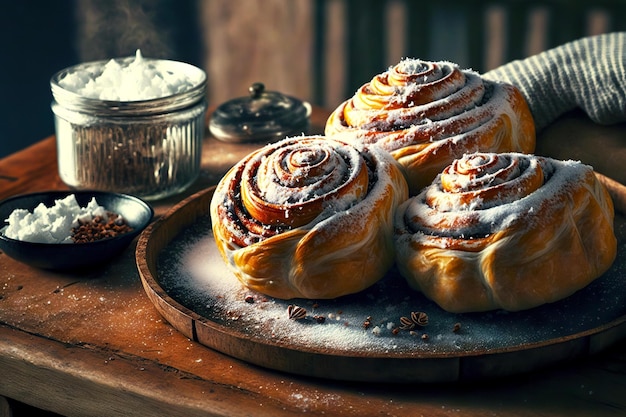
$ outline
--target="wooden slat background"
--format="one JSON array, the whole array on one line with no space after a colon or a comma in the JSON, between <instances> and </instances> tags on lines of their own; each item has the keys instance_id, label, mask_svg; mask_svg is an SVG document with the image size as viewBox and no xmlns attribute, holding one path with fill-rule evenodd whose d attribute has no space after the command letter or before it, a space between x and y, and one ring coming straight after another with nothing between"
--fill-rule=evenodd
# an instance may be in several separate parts
<instances>
[{"instance_id":1,"label":"wooden slat background","mask_svg":"<svg viewBox=\"0 0 626 417\"><path fill-rule=\"evenodd\" d=\"M32 17L23 5L11 7L4 18L18 29L9 28L5 37L11 46L7 51L6 62L22 62L23 58L15 58L11 51L32 53L31 45L15 34L27 27L44 51L35 51L35 67L41 72L36 76L27 70L11 71L4 77L14 85L26 86L43 93L14 94L3 107L3 128L0 132L0 155L26 146L53 132L48 81L53 72L76 63L132 55L139 47L145 56L181 60L204 68L208 74L208 98L212 106L245 94L250 83L262 81L270 88L328 108L334 108L374 75L407 56L433 60L448 60L484 72L510 60L527 56L578 37L626 28L626 0L447 0L441 3L415 0L58 0L64 16L72 16L73 20L51 16L50 29L40 22L32 26ZM30 128L44 126L39 131Z\"/></svg>"},{"instance_id":2,"label":"wooden slat background","mask_svg":"<svg viewBox=\"0 0 626 417\"><path fill-rule=\"evenodd\" d=\"M298 0L228 1L214 0L201 2L202 27L205 41L205 67L210 78L209 95L211 103L218 103L237 96L247 95L247 87L254 82L260 81L265 83L267 88L307 99L311 96L312 61L313 35L312 18L313 2Z\"/></svg>"},{"instance_id":3,"label":"wooden slat background","mask_svg":"<svg viewBox=\"0 0 626 417\"><path fill-rule=\"evenodd\" d=\"M445 8L411 0L285 0L241 1L213 0L202 3L203 29L208 42L206 65L211 78L210 99L217 103L245 93L248 85L255 81L263 81L271 88L329 107L334 107L375 74L407 56L436 60L449 60L482 72L492 69L512 59L523 58L578 37L606 32L619 27L622 19L614 10L620 8L619 2L604 1L485 1L477 0L447 1Z\"/></svg>"},{"instance_id":4,"label":"wooden slat background","mask_svg":"<svg viewBox=\"0 0 626 417\"><path fill-rule=\"evenodd\" d=\"M209 100L213 105L244 94L251 83L261 81L270 89L280 91L323 106L334 107L372 76L407 56L436 60L447 60L484 72L512 59L522 58L577 37L605 32L619 27L624 20L619 13L626 7L621 0L499 0L447 0L444 5L412 0L202 0L115 0L107 3L94 0L78 1L83 39L81 53L83 60L131 53L138 47L144 48L147 55L194 60L206 70L209 76ZM185 48L196 47L196 56L184 55ZM118 23L105 24L112 19Z\"/></svg>"}]
</instances>

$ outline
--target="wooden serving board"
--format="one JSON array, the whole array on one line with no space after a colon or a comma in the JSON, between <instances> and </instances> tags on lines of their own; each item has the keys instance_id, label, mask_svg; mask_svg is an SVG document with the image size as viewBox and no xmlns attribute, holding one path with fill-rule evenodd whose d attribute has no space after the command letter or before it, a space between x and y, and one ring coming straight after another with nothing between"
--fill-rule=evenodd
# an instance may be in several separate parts
<instances>
[{"instance_id":1,"label":"wooden serving board","mask_svg":"<svg viewBox=\"0 0 626 417\"><path fill-rule=\"evenodd\" d=\"M409 289L404 281L393 271L373 287L361 293L331 301L291 300L275 300L244 289L219 258L211 233L209 207L214 187L199 192L177 205L143 232L137 245L136 260L144 289L159 312L171 325L188 337L210 348L256 365L295 374L340 380L405 383L463 381L497 377L532 371L564 361L580 358L599 352L626 336L626 220L621 214L616 216L616 232L619 244L617 260L607 273L586 288L559 302L519 313L495 312L468 314L452 314L444 311L418 293ZM412 311L424 311L429 317L429 325L409 331L397 331L400 317L409 316ZM307 319L295 321L288 318L287 309L290 303L307 309Z\"/></svg>"}]
</instances>

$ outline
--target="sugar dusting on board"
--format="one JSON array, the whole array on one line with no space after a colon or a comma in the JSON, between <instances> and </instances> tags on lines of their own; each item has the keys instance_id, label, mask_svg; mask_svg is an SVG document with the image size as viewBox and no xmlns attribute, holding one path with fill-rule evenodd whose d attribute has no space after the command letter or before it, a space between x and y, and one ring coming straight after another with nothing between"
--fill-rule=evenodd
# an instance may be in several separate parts
<instances>
[{"instance_id":1,"label":"sugar dusting on board","mask_svg":"<svg viewBox=\"0 0 626 417\"><path fill-rule=\"evenodd\" d=\"M605 275L574 295L560 302L517 313L495 311L486 313L458 314L447 313L412 289L393 271L377 284L361 293L332 300L278 300L245 289L226 267L217 250L210 228L210 221L206 217L177 236L160 254L158 265L158 280L168 294L181 304L217 324L225 326L261 343L275 343L297 349L320 351L339 351L346 354L359 354L428 357L444 355L467 355L494 352L504 349L523 349L533 345L597 328L626 315L626 280L622 280L625 270L624 244L620 244L617 261ZM411 314L420 312L427 316L429 322L424 326L411 323ZM292 313L295 306L306 310L305 317L296 320L289 316L289 305Z\"/></svg>"}]
</instances>

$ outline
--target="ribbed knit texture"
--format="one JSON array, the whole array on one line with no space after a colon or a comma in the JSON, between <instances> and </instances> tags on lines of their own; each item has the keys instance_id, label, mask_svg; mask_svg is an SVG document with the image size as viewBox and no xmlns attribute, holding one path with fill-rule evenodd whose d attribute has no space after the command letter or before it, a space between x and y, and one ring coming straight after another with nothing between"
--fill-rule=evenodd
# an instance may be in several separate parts
<instances>
[{"instance_id":1,"label":"ribbed knit texture","mask_svg":"<svg viewBox=\"0 0 626 417\"><path fill-rule=\"evenodd\" d=\"M522 60L513 61L484 74L487 79L504 81L517 86L526 98L534 118L537 130L544 128L561 115L577 107L581 108L591 119L600 124L612 124L626 120L626 32L618 32L583 38L560 46Z\"/></svg>"}]
</instances>

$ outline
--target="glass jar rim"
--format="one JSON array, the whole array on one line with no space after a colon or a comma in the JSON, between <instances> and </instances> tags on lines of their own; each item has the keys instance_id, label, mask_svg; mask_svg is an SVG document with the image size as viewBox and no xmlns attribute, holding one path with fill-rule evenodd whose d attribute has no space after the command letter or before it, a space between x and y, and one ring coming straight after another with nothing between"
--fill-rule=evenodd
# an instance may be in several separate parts
<instances>
[{"instance_id":1,"label":"glass jar rim","mask_svg":"<svg viewBox=\"0 0 626 417\"><path fill-rule=\"evenodd\" d=\"M50 84L53 97L58 104L71 110L97 115L120 116L131 116L156 114L174 111L191 106L206 98L206 86L207 76L205 71L198 67L184 62L163 59L143 58L145 62L154 65L157 69L186 75L192 83L192 87L186 90L169 95L155 98L131 101L105 100L85 96L61 86L60 81L70 74L79 71L90 71L94 78L102 74L104 67L111 59L83 63L68 67L57 72L50 78ZM135 56L120 58L113 59L122 65L126 65L134 60Z\"/></svg>"}]
</instances>

